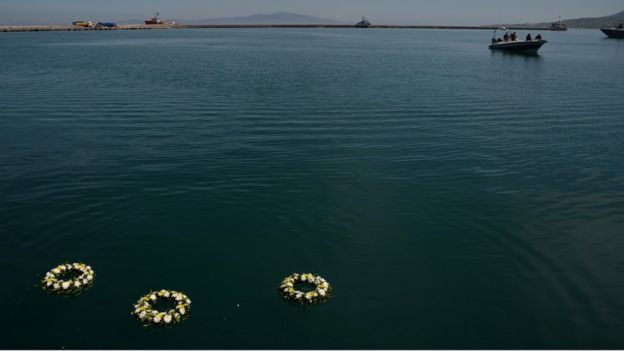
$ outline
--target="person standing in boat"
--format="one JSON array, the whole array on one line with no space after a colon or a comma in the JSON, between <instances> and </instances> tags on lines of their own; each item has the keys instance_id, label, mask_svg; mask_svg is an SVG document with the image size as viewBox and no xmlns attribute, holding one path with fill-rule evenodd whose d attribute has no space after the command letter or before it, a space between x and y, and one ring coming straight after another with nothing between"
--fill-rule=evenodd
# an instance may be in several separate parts
<instances>
[{"instance_id":1,"label":"person standing in boat","mask_svg":"<svg viewBox=\"0 0 624 351\"><path fill-rule=\"evenodd\" d=\"M624 23L619 23L621 24L617 27L620 29L624 29Z\"/></svg>"},{"instance_id":2,"label":"person standing in boat","mask_svg":"<svg viewBox=\"0 0 624 351\"><path fill-rule=\"evenodd\" d=\"M503 39L506 43L509 39L509 37L508 33L505 33L503 37Z\"/></svg>"},{"instance_id":3,"label":"person standing in boat","mask_svg":"<svg viewBox=\"0 0 624 351\"><path fill-rule=\"evenodd\" d=\"M526 36L526 41L532 41L532 37L530 33Z\"/></svg>"}]
</instances>

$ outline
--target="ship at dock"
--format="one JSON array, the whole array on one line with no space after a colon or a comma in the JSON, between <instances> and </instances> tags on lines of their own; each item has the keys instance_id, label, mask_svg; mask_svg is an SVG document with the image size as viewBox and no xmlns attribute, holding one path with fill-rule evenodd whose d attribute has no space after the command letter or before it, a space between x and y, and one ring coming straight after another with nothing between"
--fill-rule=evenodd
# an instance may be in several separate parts
<instances>
[{"instance_id":1,"label":"ship at dock","mask_svg":"<svg viewBox=\"0 0 624 351\"><path fill-rule=\"evenodd\" d=\"M166 23L159 18L159 12L157 12L155 16L147 20L145 20L145 25L161 25Z\"/></svg>"},{"instance_id":2,"label":"ship at dock","mask_svg":"<svg viewBox=\"0 0 624 351\"><path fill-rule=\"evenodd\" d=\"M362 17L361 21L355 24L355 27L358 28L371 28L372 26L372 24L364 17Z\"/></svg>"},{"instance_id":3,"label":"ship at dock","mask_svg":"<svg viewBox=\"0 0 624 351\"><path fill-rule=\"evenodd\" d=\"M562 21L560 16L559 19L557 22L552 22L550 28L550 30L555 31L567 31L568 29L567 25L563 22Z\"/></svg>"}]
</instances>

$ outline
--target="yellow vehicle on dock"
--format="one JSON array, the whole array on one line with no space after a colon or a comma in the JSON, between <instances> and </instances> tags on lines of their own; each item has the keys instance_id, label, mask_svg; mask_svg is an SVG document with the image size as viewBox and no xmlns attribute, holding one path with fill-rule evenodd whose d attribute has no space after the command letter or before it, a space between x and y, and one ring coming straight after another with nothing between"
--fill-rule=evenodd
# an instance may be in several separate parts
<instances>
[{"instance_id":1,"label":"yellow vehicle on dock","mask_svg":"<svg viewBox=\"0 0 624 351\"><path fill-rule=\"evenodd\" d=\"M85 28L90 28L95 27L95 23L94 23L91 21L75 21L71 23L73 24L73 26Z\"/></svg>"}]
</instances>

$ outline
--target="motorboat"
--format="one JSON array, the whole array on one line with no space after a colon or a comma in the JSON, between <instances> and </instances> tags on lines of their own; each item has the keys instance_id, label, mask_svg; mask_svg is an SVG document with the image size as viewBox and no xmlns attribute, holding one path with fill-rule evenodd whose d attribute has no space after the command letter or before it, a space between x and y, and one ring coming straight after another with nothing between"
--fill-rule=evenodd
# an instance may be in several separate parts
<instances>
[{"instance_id":1,"label":"motorboat","mask_svg":"<svg viewBox=\"0 0 624 351\"><path fill-rule=\"evenodd\" d=\"M610 38L617 38L624 39L624 24L621 24L616 28L601 29L602 32Z\"/></svg>"},{"instance_id":2,"label":"motorboat","mask_svg":"<svg viewBox=\"0 0 624 351\"><path fill-rule=\"evenodd\" d=\"M528 54L536 54L537 52L548 41L541 39L541 36L535 39L528 37L523 41L518 39L515 33L511 33L508 29L504 27L496 30L490 44L489 49L495 50ZM499 38L497 34L501 30L505 32L504 38Z\"/></svg>"}]
</instances>

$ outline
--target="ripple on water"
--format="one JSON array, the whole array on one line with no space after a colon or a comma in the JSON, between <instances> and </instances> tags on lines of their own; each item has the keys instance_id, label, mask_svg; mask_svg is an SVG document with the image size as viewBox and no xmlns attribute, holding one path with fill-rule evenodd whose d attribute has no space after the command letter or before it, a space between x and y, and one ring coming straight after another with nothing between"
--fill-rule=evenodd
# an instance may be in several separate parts
<instances>
[{"instance_id":1,"label":"ripple on water","mask_svg":"<svg viewBox=\"0 0 624 351\"><path fill-rule=\"evenodd\" d=\"M479 31L183 30L105 33L41 33L27 37L6 33L0 39L3 85L0 101L0 264L9 287L0 293L10 301L26 301L1 327L8 332L7 347L49 347L57 337L75 348L109 347L260 348L296 347L304 339L311 348L622 348L624 293L623 229L624 207L622 98L616 82L622 82L624 71L610 69L618 65L618 42L598 42L603 54L573 49L599 40L591 30L549 34L550 43L538 58L490 54ZM184 325L188 339L152 345L111 311L128 308L122 301L164 284L191 292L198 307L214 314L197 313ZM67 321L75 306L55 304L26 289L41 270L70 258L95 262L102 273L97 288L84 295L99 310ZM337 297L315 311L286 307L274 292L275 280L296 270L316 272L332 280ZM81 324L78 340L54 326ZM108 338L101 333L113 324L121 338ZM40 329L40 341L26 337L23 330ZM35 319L32 311L44 311L55 321ZM235 315L228 307L242 301L241 307Z\"/></svg>"}]
</instances>

